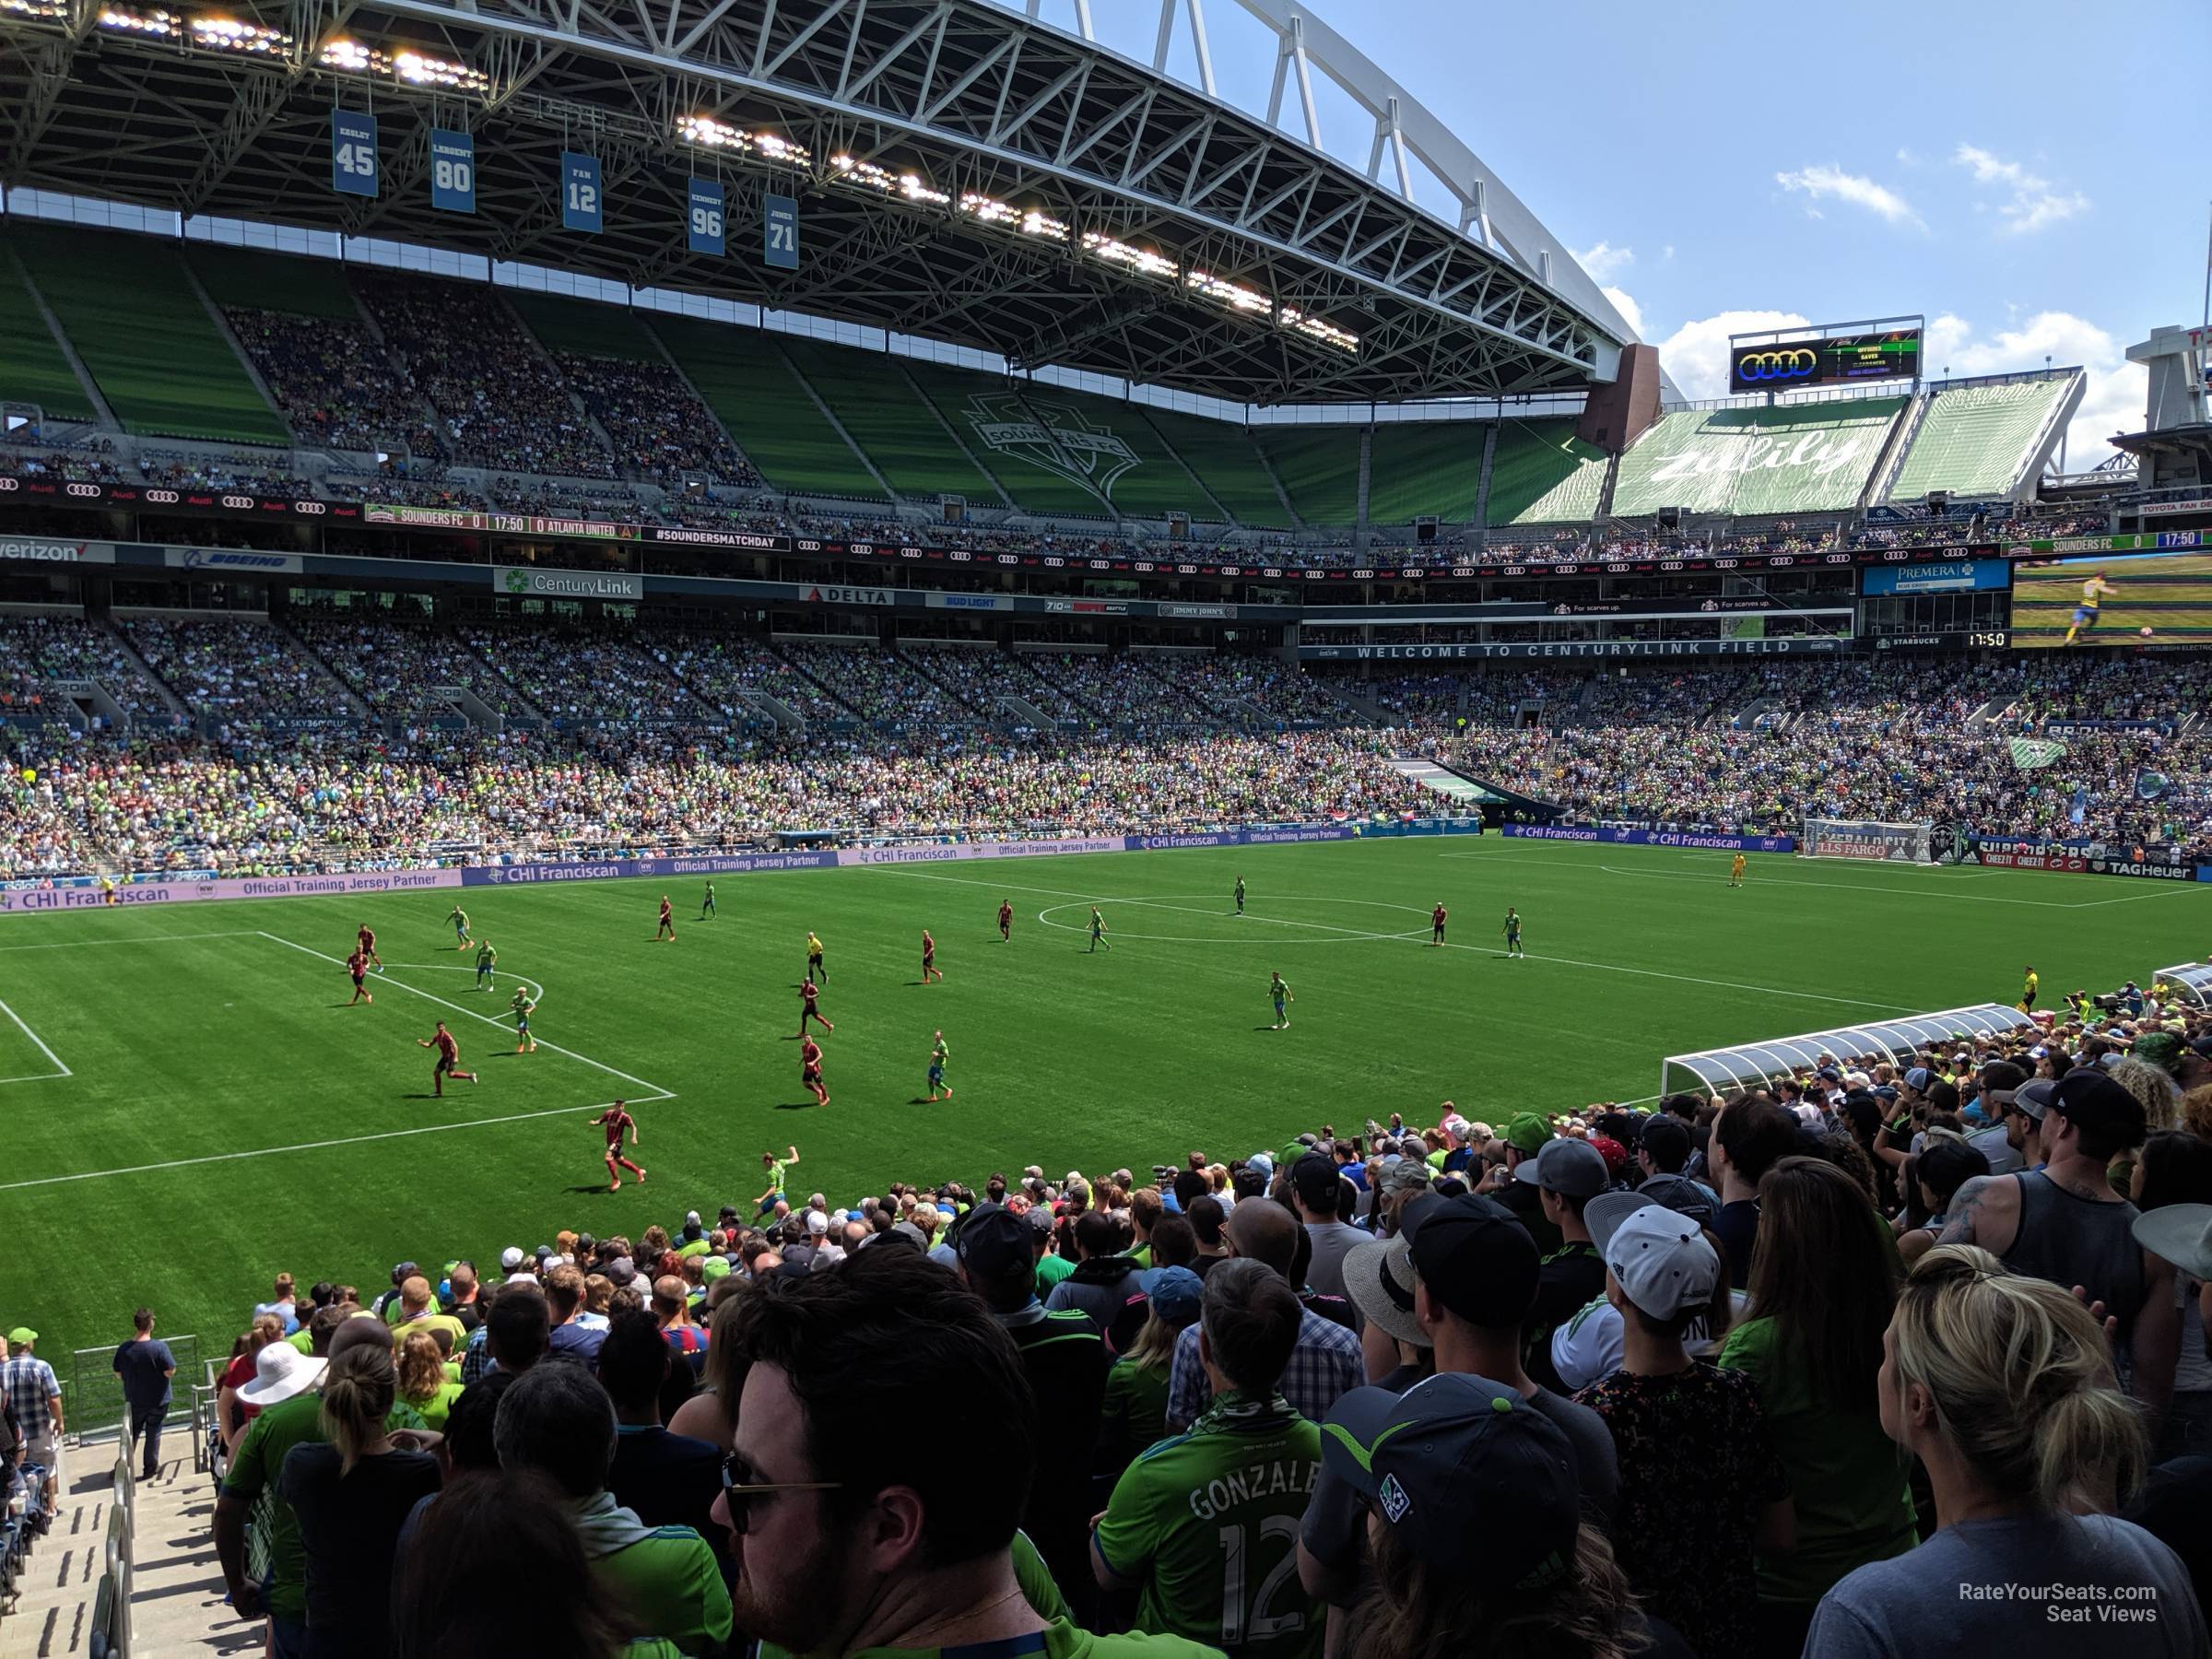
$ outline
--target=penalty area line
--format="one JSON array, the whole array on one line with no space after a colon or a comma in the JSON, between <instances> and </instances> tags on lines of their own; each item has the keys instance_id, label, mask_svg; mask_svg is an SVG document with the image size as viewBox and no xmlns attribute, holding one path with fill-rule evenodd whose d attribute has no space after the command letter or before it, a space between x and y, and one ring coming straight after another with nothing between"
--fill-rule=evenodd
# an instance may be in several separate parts
<instances>
[{"instance_id":1,"label":"penalty area line","mask_svg":"<svg viewBox=\"0 0 2212 1659\"><path fill-rule=\"evenodd\" d=\"M112 1169L46 1177L0 1183L0 1192L33 1188L289 1154L303 1153L385 1140L490 1126L583 1112L603 1111L613 1102L605 1101L581 1108L567 1106L440 1124L423 1125L291 1145L207 1155ZM631 1105L676 1098L665 1092L642 1100L631 1099Z\"/></svg>"},{"instance_id":2,"label":"penalty area line","mask_svg":"<svg viewBox=\"0 0 2212 1659\"><path fill-rule=\"evenodd\" d=\"M599 1061L542 1039L536 1046L587 1065L651 1092L648 1097L627 1097L633 1100L664 1100L676 1098L674 1092ZM505 1032L511 1030L500 1017L484 1014L400 981L388 978L381 982L443 1006L456 1013L481 1021ZM345 966L345 960L265 931L259 936L338 968Z\"/></svg>"},{"instance_id":3,"label":"penalty area line","mask_svg":"<svg viewBox=\"0 0 2212 1659\"><path fill-rule=\"evenodd\" d=\"M17 1026L55 1069L47 1074L5 1079L11 1082L69 1078L74 1075L50 1046L5 1002L0 1002L0 1012Z\"/></svg>"}]
</instances>

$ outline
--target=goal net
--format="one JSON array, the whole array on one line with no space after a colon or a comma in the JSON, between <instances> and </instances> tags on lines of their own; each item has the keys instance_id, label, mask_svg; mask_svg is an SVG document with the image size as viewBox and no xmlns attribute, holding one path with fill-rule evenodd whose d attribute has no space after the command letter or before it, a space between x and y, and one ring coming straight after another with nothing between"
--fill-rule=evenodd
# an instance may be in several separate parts
<instances>
[{"instance_id":1,"label":"goal net","mask_svg":"<svg viewBox=\"0 0 2212 1659\"><path fill-rule=\"evenodd\" d=\"M1804 857L1835 857L1884 862L1908 862L1929 865L1934 862L1934 823L1844 820L1806 817L1802 821L1797 853Z\"/></svg>"}]
</instances>

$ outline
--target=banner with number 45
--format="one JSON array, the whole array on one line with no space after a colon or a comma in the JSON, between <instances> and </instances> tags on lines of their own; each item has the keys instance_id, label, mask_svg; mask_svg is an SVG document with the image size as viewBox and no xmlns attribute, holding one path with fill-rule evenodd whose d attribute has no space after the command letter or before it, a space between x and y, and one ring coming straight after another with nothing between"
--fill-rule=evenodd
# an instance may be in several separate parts
<instances>
[{"instance_id":1,"label":"banner with number 45","mask_svg":"<svg viewBox=\"0 0 2212 1659\"><path fill-rule=\"evenodd\" d=\"M379 194L377 139L377 121L372 115L335 109L332 115L332 187L336 193L373 197Z\"/></svg>"}]
</instances>

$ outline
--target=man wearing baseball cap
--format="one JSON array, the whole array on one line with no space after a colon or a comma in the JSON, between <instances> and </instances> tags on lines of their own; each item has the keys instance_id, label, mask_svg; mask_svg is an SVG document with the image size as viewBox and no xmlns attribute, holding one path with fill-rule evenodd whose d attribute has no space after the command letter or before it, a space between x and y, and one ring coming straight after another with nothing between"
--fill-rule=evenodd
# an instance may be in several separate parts
<instances>
[{"instance_id":1,"label":"man wearing baseball cap","mask_svg":"<svg viewBox=\"0 0 2212 1659\"><path fill-rule=\"evenodd\" d=\"M0 1390L14 1409L24 1441L22 1461L41 1465L46 1471L44 1500L50 1513L59 1485L64 1424L61 1386L52 1367L33 1352L39 1333L26 1325L19 1325L7 1332L6 1357L0 1360Z\"/></svg>"},{"instance_id":2,"label":"man wearing baseball cap","mask_svg":"<svg viewBox=\"0 0 2212 1659\"><path fill-rule=\"evenodd\" d=\"M1563 1243L1542 1259L1536 1301L1524 1328L1524 1358L1531 1374L1547 1388L1559 1389L1559 1379L1550 1364L1550 1334L1604 1291L1605 1266L1584 1220L1584 1205L1607 1190L1610 1180L1605 1159L1596 1147L1584 1141L1556 1139L1546 1144L1535 1158L1519 1164L1514 1178L1536 1188L1546 1219L1559 1230Z\"/></svg>"},{"instance_id":3,"label":"man wearing baseball cap","mask_svg":"<svg viewBox=\"0 0 2212 1659\"><path fill-rule=\"evenodd\" d=\"M1398 1394L1372 1386L1346 1394L1323 1425L1323 1487L1346 1493L1363 1541L1370 1540L1376 1594L1364 1604L1364 1641L1374 1653L1482 1653L1504 1619L1618 1651L1671 1659L1688 1653L1681 1640L1617 1591L1618 1577L1590 1569L1594 1554L1573 1449L1559 1427L1506 1383L1477 1374L1453 1372L1429 1378ZM1310 1561L1301 1543L1301 1577Z\"/></svg>"},{"instance_id":4,"label":"man wearing baseball cap","mask_svg":"<svg viewBox=\"0 0 2212 1659\"><path fill-rule=\"evenodd\" d=\"M1400 1218L1412 1271L1409 1312L1433 1353L1436 1372L1490 1377L1560 1430L1572 1454L1579 1490L1600 1519L1610 1513L1618 1478L1612 1442L1596 1414L1533 1382L1522 1366L1522 1327L1537 1294L1541 1265L1535 1244L1512 1215L1491 1199L1470 1194L1449 1198L1429 1195L1410 1200ZM1366 1524L1356 1492L1332 1478L1326 1466L1300 1528L1300 1571L1309 1590L1339 1605L1349 1605L1358 1592ZM1402 1280L1381 1289L1394 1304L1409 1292Z\"/></svg>"},{"instance_id":5,"label":"man wearing baseball cap","mask_svg":"<svg viewBox=\"0 0 2212 1659\"><path fill-rule=\"evenodd\" d=\"M1502 1133L1505 1148L1505 1163L1487 1175L1477 1190L1493 1197L1524 1226L1543 1254L1558 1250L1565 1241L1558 1227L1547 1218L1538 1192L1533 1184L1515 1184L1522 1165L1539 1157L1543 1148L1554 1138L1551 1122L1535 1112L1521 1112L1509 1119Z\"/></svg>"},{"instance_id":6,"label":"man wearing baseball cap","mask_svg":"<svg viewBox=\"0 0 2212 1659\"><path fill-rule=\"evenodd\" d=\"M1794 1547L1794 1516L1785 1472L1765 1426L1756 1385L1748 1376L1689 1359L1683 1340L1691 1324L1707 1312L1719 1288L1722 1258L1694 1219L1647 1202L1619 1218L1604 1245L1606 1298L1624 1318L1624 1365L1577 1396L1606 1419L1619 1460L1620 1488L1615 1551L1638 1596L1702 1654L1752 1652L1756 1591L1752 1551L1787 1553ZM1698 1570L1684 1572L1680 1554L1684 1539L1696 1539Z\"/></svg>"},{"instance_id":7,"label":"man wearing baseball cap","mask_svg":"<svg viewBox=\"0 0 2212 1659\"><path fill-rule=\"evenodd\" d=\"M2129 1091L2099 1069L2081 1066L2059 1079L2042 1116L2041 1139L2047 1160L2042 1169L1971 1179L1955 1194L1939 1244L1976 1243L2000 1257L2012 1271L2083 1290L2118 1322L2112 1343L2128 1392L2149 1407L2162 1406L2171 1394L2182 1327L2171 1262L2139 1245L2131 1230L2139 1211L2111 1186L2106 1169L2114 1157L2143 1145L2147 1128L2145 1109Z\"/></svg>"}]
</instances>

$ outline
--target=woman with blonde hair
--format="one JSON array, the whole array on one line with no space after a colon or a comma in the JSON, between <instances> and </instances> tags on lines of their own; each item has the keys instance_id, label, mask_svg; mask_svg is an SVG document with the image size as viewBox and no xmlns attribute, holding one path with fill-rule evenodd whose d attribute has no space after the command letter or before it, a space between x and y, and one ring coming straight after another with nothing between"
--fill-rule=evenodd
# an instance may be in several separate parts
<instances>
[{"instance_id":1,"label":"woman with blonde hair","mask_svg":"<svg viewBox=\"0 0 2212 1659\"><path fill-rule=\"evenodd\" d=\"M442 1351L432 1333L418 1329L405 1335L397 1358L397 1398L420 1413L429 1430L442 1433L453 1402L460 1396L464 1384L448 1380Z\"/></svg>"},{"instance_id":2,"label":"woman with blonde hair","mask_svg":"<svg viewBox=\"0 0 2212 1659\"><path fill-rule=\"evenodd\" d=\"M2095 1652L2102 1659L2196 1659L2207 1650L2206 1629L2187 1572L2175 1554L2146 1531L2109 1512L2144 1472L2147 1444L2137 1410L2118 1388L2104 1334L2088 1309L2056 1284L2007 1272L1994 1255L1971 1245L1944 1245L1927 1252L1901 1289L1887 1333L1877 1388L1884 1430L1924 1464L1934 1494L1938 1530L1915 1550L1863 1567L1843 1578L1818 1604L1804 1650L1807 1659L1846 1655L1947 1656ZM2019 1586L2065 1586L2067 1600L2017 1593ZM2098 1605L2130 1609L2129 1619L2099 1618Z\"/></svg>"},{"instance_id":3,"label":"woman with blonde hair","mask_svg":"<svg viewBox=\"0 0 2212 1659\"><path fill-rule=\"evenodd\" d=\"M397 1371L385 1339L355 1341L331 1360L324 1374L319 1418L323 1443L297 1443L286 1455L278 1483L278 1493L292 1509L304 1555L308 1659L377 1659L390 1652L391 1589L399 1534L415 1504L441 1488L440 1465L434 1455L395 1446L386 1426L397 1396Z\"/></svg>"}]
</instances>

